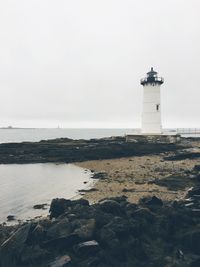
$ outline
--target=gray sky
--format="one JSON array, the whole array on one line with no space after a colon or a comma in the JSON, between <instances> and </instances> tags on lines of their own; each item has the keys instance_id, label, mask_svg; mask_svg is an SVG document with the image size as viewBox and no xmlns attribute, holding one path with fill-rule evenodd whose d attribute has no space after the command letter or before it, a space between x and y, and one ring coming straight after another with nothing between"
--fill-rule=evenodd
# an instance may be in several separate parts
<instances>
[{"instance_id":1,"label":"gray sky","mask_svg":"<svg viewBox=\"0 0 200 267\"><path fill-rule=\"evenodd\" d=\"M200 127L200 83L199 79L200 63L200 0L194 0L102 0L7 0L0 2L0 88L1 94L0 103L0 126L10 125L29 127L54 127L58 125L66 127L139 127L141 122L142 96L142 87L139 82L152 65L166 81L162 87L162 119L164 127Z\"/></svg>"}]
</instances>

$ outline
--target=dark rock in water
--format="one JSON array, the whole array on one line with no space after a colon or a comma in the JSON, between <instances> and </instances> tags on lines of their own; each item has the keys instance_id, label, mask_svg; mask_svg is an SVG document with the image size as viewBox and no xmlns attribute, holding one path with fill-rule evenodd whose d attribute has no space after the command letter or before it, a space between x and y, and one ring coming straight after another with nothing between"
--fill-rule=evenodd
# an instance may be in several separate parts
<instances>
[{"instance_id":1,"label":"dark rock in water","mask_svg":"<svg viewBox=\"0 0 200 267\"><path fill-rule=\"evenodd\" d=\"M71 200L61 199L55 198L57 199L53 199L51 203L49 213L50 211L50 216L51 218L55 217L56 218L64 213L70 208L71 208L77 205L84 206L89 206L89 201L84 199L80 199L72 201Z\"/></svg>"},{"instance_id":2,"label":"dark rock in water","mask_svg":"<svg viewBox=\"0 0 200 267\"><path fill-rule=\"evenodd\" d=\"M100 180L106 179L106 173L104 172L96 172L98 173L94 173L91 178L94 179L102 179Z\"/></svg>"},{"instance_id":3,"label":"dark rock in water","mask_svg":"<svg viewBox=\"0 0 200 267\"><path fill-rule=\"evenodd\" d=\"M71 200L61 199L55 198L57 199L53 199L51 203L49 213L50 211L50 216L51 218L55 217L56 218L60 215L64 213L66 209L72 205Z\"/></svg>"},{"instance_id":4,"label":"dark rock in water","mask_svg":"<svg viewBox=\"0 0 200 267\"><path fill-rule=\"evenodd\" d=\"M63 255L65 256L57 257L55 261L50 264L50 267L72 267L72 263L71 259L69 255Z\"/></svg>"},{"instance_id":5,"label":"dark rock in water","mask_svg":"<svg viewBox=\"0 0 200 267\"><path fill-rule=\"evenodd\" d=\"M89 189L81 189L77 191L81 193L90 192L95 192L99 190L95 188L91 188Z\"/></svg>"},{"instance_id":6,"label":"dark rock in water","mask_svg":"<svg viewBox=\"0 0 200 267\"><path fill-rule=\"evenodd\" d=\"M15 216L13 215L8 215L7 217L7 221L14 221L15 220Z\"/></svg>"},{"instance_id":7,"label":"dark rock in water","mask_svg":"<svg viewBox=\"0 0 200 267\"><path fill-rule=\"evenodd\" d=\"M79 255L80 256L92 256L99 251L99 245L97 241L93 240L85 242L81 243L77 244L79 245L74 246L74 249L75 253Z\"/></svg>"},{"instance_id":8,"label":"dark rock in water","mask_svg":"<svg viewBox=\"0 0 200 267\"><path fill-rule=\"evenodd\" d=\"M0 252L0 266L10 266L14 267L17 266L17 262L19 261L21 254L25 246L26 241L28 237L29 232L31 227L31 224L26 224L20 228L13 234L1 245Z\"/></svg>"},{"instance_id":9,"label":"dark rock in water","mask_svg":"<svg viewBox=\"0 0 200 267\"><path fill-rule=\"evenodd\" d=\"M32 207L35 209L44 209L42 210L47 209L46 205L47 207L47 203L43 203L45 204L37 204Z\"/></svg>"}]
</instances>

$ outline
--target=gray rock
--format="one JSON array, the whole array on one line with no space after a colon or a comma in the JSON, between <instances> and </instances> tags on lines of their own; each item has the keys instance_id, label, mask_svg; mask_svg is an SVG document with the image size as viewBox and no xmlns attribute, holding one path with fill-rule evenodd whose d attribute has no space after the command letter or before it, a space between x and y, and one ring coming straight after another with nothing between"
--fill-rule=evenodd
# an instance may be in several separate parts
<instances>
[{"instance_id":1,"label":"gray rock","mask_svg":"<svg viewBox=\"0 0 200 267\"><path fill-rule=\"evenodd\" d=\"M70 234L70 235L63 237L56 238L49 240L45 241L40 245L44 248L47 248L55 250L65 249L70 248L74 245L80 242L81 241L78 235L76 234Z\"/></svg>"},{"instance_id":2,"label":"gray rock","mask_svg":"<svg viewBox=\"0 0 200 267\"><path fill-rule=\"evenodd\" d=\"M69 267L67 266L71 267L72 266L72 262L70 256L66 255L63 255L63 256L56 258L56 259L52 264L51 262L50 267Z\"/></svg>"},{"instance_id":3,"label":"gray rock","mask_svg":"<svg viewBox=\"0 0 200 267\"><path fill-rule=\"evenodd\" d=\"M49 238L54 239L52 238L57 238L69 235L71 233L71 229L69 221L67 218L63 218L62 220L54 222L54 223L47 231L47 238Z\"/></svg>"},{"instance_id":4,"label":"gray rock","mask_svg":"<svg viewBox=\"0 0 200 267\"><path fill-rule=\"evenodd\" d=\"M43 210L47 209L47 205L49 204L45 203L43 204L37 204L32 207L35 209L43 209Z\"/></svg>"},{"instance_id":5,"label":"gray rock","mask_svg":"<svg viewBox=\"0 0 200 267\"><path fill-rule=\"evenodd\" d=\"M50 216L51 218L55 217L56 218L62 214L64 213L67 208L72 206L72 202L71 200L67 200L63 198L62 199L56 198L57 199L53 199L51 203L49 213L50 211Z\"/></svg>"},{"instance_id":6,"label":"gray rock","mask_svg":"<svg viewBox=\"0 0 200 267\"><path fill-rule=\"evenodd\" d=\"M30 233L27 241L27 243L32 244L37 244L41 243L45 236L46 232L43 226L38 223L34 229L33 230L31 234Z\"/></svg>"},{"instance_id":7,"label":"gray rock","mask_svg":"<svg viewBox=\"0 0 200 267\"><path fill-rule=\"evenodd\" d=\"M80 256L92 256L99 251L99 243L97 241L93 240L85 242L84 242L77 244L79 245L74 246L74 249L75 253L79 255Z\"/></svg>"},{"instance_id":8,"label":"gray rock","mask_svg":"<svg viewBox=\"0 0 200 267\"><path fill-rule=\"evenodd\" d=\"M14 221L15 220L15 216L13 215L8 215L7 217L7 221Z\"/></svg>"},{"instance_id":9,"label":"gray rock","mask_svg":"<svg viewBox=\"0 0 200 267\"><path fill-rule=\"evenodd\" d=\"M161 206L159 207L163 206L163 201L157 197L155 196L153 196L153 197L145 202L146 205L151 206Z\"/></svg>"},{"instance_id":10,"label":"gray rock","mask_svg":"<svg viewBox=\"0 0 200 267\"><path fill-rule=\"evenodd\" d=\"M42 249L38 246L25 246L22 253L21 254L20 259L20 263L21 263L26 266L34 262L35 263L39 263L41 264L44 260L47 261L51 256L51 254L47 251L43 249Z\"/></svg>"},{"instance_id":11,"label":"gray rock","mask_svg":"<svg viewBox=\"0 0 200 267\"><path fill-rule=\"evenodd\" d=\"M92 238L94 233L95 227L95 220L93 219L90 219L86 220L79 220L81 225L80 228L77 229L73 232L76 234L83 240L93 239Z\"/></svg>"},{"instance_id":12,"label":"gray rock","mask_svg":"<svg viewBox=\"0 0 200 267\"><path fill-rule=\"evenodd\" d=\"M99 202L100 208L102 211L116 215L121 215L123 211L120 205L117 201L113 200L103 200L105 201L101 201L100 204Z\"/></svg>"}]
</instances>

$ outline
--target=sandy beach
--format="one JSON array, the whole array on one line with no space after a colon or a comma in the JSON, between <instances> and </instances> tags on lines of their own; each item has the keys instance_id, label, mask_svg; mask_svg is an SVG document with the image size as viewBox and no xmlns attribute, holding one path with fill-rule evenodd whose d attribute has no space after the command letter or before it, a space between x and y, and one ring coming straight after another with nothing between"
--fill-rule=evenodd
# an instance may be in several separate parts
<instances>
[{"instance_id":1,"label":"sandy beach","mask_svg":"<svg viewBox=\"0 0 200 267\"><path fill-rule=\"evenodd\" d=\"M162 159L165 157L170 155L170 153L164 153L159 155L137 156L125 158L102 160L95 160L76 163L78 166L92 170L96 172L105 172L105 179L98 180L94 187L98 191L87 192L84 197L92 203L97 203L101 198L113 197L121 195L127 196L130 202L137 203L141 197L150 196L154 195L165 200L177 200L183 198L190 186L180 190L169 190L165 187L150 183L156 179L163 179L172 175L178 175L182 176L186 171L192 171L195 165L199 164L199 159L194 159L192 160L188 159L176 161L169 161Z\"/></svg>"}]
</instances>

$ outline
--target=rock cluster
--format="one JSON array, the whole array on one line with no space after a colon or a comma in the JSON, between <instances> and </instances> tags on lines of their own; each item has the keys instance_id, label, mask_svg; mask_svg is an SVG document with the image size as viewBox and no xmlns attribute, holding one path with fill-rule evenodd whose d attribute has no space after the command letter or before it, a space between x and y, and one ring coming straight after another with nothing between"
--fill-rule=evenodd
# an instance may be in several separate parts
<instances>
[{"instance_id":1,"label":"rock cluster","mask_svg":"<svg viewBox=\"0 0 200 267\"><path fill-rule=\"evenodd\" d=\"M199 213L200 201L200 188L194 188L188 192L188 196L185 200L180 202L166 203L156 197L142 199L138 205L128 202L126 197L122 196L103 200L96 204L90 205L87 200L82 199L73 201L64 199L53 199L50 208L50 217L36 222L34 221L19 226L9 237L5 236L0 249L0 267L7 267L89 267L188 267L200 267L200 218Z\"/></svg>"}]
</instances>

